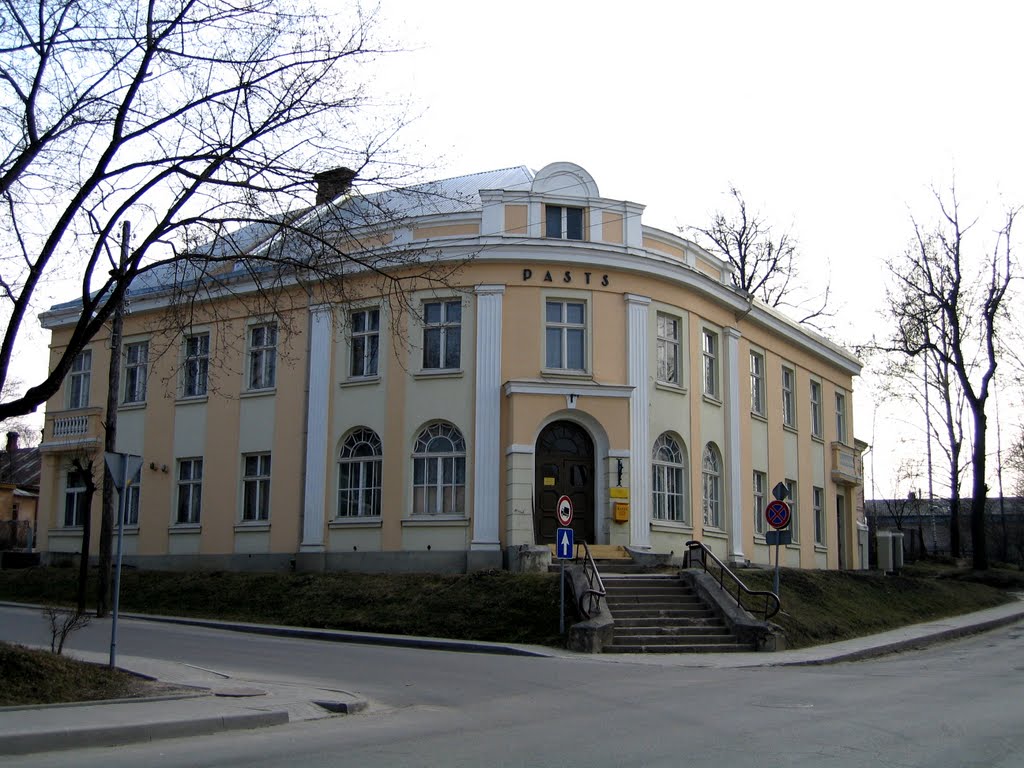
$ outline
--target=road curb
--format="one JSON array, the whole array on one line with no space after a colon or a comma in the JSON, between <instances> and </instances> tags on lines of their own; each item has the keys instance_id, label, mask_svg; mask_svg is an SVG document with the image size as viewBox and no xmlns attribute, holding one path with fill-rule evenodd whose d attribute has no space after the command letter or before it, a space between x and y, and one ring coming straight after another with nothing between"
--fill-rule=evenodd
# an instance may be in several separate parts
<instances>
[{"instance_id":1,"label":"road curb","mask_svg":"<svg viewBox=\"0 0 1024 768\"><path fill-rule=\"evenodd\" d=\"M916 637L895 641L822 658L778 663L770 666L805 666L824 665L852 661L858 661L913 649L924 648L954 639L978 634L1024 620L1024 610L1018 613L934 632Z\"/></svg>"},{"instance_id":2,"label":"road curb","mask_svg":"<svg viewBox=\"0 0 1024 768\"><path fill-rule=\"evenodd\" d=\"M289 723L289 714L285 711L269 711L214 716L150 723L75 728L71 727L42 732L6 735L0 743L0 756L11 756L88 747L109 747L174 738L207 735L227 731L253 729Z\"/></svg>"}]
</instances>

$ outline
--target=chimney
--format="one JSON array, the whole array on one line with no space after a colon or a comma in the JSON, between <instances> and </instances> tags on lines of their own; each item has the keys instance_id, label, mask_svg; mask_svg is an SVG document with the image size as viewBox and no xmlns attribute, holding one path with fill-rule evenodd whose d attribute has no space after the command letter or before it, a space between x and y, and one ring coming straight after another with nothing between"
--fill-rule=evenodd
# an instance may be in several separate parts
<instances>
[{"instance_id":1,"label":"chimney","mask_svg":"<svg viewBox=\"0 0 1024 768\"><path fill-rule=\"evenodd\" d=\"M313 179L317 185L316 204L320 205L336 199L349 191L358 172L345 167L340 167L314 174Z\"/></svg>"},{"instance_id":2,"label":"chimney","mask_svg":"<svg viewBox=\"0 0 1024 768\"><path fill-rule=\"evenodd\" d=\"M9 455L13 455L18 449L19 432L11 431L6 433L7 442L6 445L6 450Z\"/></svg>"}]
</instances>

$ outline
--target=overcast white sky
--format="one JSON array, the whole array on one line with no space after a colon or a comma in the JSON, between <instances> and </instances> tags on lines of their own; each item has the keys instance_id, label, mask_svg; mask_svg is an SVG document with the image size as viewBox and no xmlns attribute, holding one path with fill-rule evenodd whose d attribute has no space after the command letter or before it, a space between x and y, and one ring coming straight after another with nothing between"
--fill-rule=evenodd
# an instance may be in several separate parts
<instances>
[{"instance_id":1,"label":"overcast white sky","mask_svg":"<svg viewBox=\"0 0 1024 768\"><path fill-rule=\"evenodd\" d=\"M1021 139L1024 3L878 2L699 2L520 0L498 4L466 0L381 0L380 31L404 51L378 59L373 92L386 102L408 100L421 116L399 137L413 161L433 165L432 179L521 164L535 169L564 159L590 170L604 196L646 204L645 222L669 230L706 222L731 183L742 190L749 204L799 237L807 281L820 286L830 278L838 311L834 339L846 343L864 342L879 322L884 261L902 250L910 236L909 213L926 220L934 214L929 187L947 187L954 173L965 211L1024 203L1024 143ZM887 474L896 454L921 453L920 445L904 443L922 430L903 423L902 411L875 402L868 378L856 382L855 435L874 445L879 496L894 493ZM1005 394L1004 419L1012 401ZM47 338L37 330L34 344Z\"/></svg>"},{"instance_id":2,"label":"overcast white sky","mask_svg":"<svg viewBox=\"0 0 1024 768\"><path fill-rule=\"evenodd\" d=\"M635 2L523 0L513 3L482 3L465 0L381 0L385 28L412 50L392 57L377 83L383 92L408 93L425 113L404 136L421 147L424 159L442 158L436 177L522 164L536 169L556 160L575 161L593 174L603 195L646 204L645 222L668 230L708 221L711 212L726 205L725 190L734 183L753 206L798 236L808 281L820 285L830 278L839 313L833 338L847 344L863 342L879 327L885 260L902 251L911 236L909 213L928 221L935 213L930 187L947 188L954 175L965 212L996 214L1007 205L1024 203L1023 47L1024 4L927 2ZM906 408L877 403L867 376L856 383L855 435L875 446L876 493L867 482L868 497L895 493L889 471L901 455L921 455L922 425L906 424ZM1001 404L1005 423L1014 401L1008 390Z\"/></svg>"}]
</instances>

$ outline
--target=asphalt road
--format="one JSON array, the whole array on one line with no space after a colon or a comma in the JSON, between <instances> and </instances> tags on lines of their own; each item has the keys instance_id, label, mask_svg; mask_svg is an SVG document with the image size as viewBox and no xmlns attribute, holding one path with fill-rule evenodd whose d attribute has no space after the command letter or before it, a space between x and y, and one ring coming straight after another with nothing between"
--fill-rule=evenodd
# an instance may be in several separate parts
<instances>
[{"instance_id":1,"label":"asphalt road","mask_svg":"<svg viewBox=\"0 0 1024 768\"><path fill-rule=\"evenodd\" d=\"M1018 767L1024 765L1024 624L969 639L872 661L825 666L715 669L637 664L619 660L529 658L376 647L264 637L205 629L122 621L119 649L122 653L184 662L228 673L266 679L296 679L358 691L374 704L368 713L255 731L99 750L20 757L18 766L271 766L393 768L408 766L758 766L841 766ZM48 641L48 632L38 612L0 608L0 639L39 644ZM70 647L101 652L109 646L109 623L97 622L71 639Z\"/></svg>"}]
</instances>

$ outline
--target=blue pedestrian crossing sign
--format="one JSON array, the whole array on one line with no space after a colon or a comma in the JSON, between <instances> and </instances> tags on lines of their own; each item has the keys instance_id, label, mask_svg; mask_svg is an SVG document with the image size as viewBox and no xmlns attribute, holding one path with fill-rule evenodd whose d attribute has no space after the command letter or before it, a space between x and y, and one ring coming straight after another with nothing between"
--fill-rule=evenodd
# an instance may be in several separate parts
<instances>
[{"instance_id":1,"label":"blue pedestrian crossing sign","mask_svg":"<svg viewBox=\"0 0 1024 768\"><path fill-rule=\"evenodd\" d=\"M573 557L574 545L574 530L570 528L559 528L556 537L556 545L557 557L560 559L570 559Z\"/></svg>"}]
</instances>

